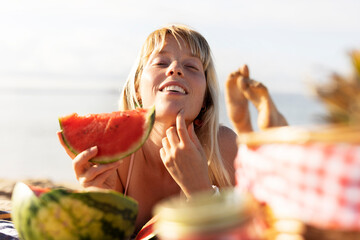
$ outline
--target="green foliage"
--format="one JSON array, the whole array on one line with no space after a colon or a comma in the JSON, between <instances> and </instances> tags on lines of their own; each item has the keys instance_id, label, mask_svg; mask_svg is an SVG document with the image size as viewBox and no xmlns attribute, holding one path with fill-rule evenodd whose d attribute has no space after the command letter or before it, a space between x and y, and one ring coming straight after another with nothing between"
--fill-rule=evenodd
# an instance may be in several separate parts
<instances>
[{"instance_id":1,"label":"green foliage","mask_svg":"<svg viewBox=\"0 0 360 240\"><path fill-rule=\"evenodd\" d=\"M325 105L327 109L328 113L325 117L326 122L333 123L340 123L344 124L353 125L360 124L360 51L354 51L350 54L351 58L354 72L350 77L341 76L335 73L330 79L330 82L326 85L320 85L316 87L316 92L318 97Z\"/></svg>"}]
</instances>

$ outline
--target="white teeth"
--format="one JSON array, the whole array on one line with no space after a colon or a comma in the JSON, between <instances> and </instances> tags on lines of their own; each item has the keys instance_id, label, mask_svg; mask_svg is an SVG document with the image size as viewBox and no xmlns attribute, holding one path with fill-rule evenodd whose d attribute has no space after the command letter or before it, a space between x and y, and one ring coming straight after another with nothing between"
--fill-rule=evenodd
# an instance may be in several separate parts
<instances>
[{"instance_id":1,"label":"white teeth","mask_svg":"<svg viewBox=\"0 0 360 240\"><path fill-rule=\"evenodd\" d=\"M185 94L186 93L184 89L178 86L172 85L170 86L168 86L163 89L163 91L167 91L178 92Z\"/></svg>"}]
</instances>

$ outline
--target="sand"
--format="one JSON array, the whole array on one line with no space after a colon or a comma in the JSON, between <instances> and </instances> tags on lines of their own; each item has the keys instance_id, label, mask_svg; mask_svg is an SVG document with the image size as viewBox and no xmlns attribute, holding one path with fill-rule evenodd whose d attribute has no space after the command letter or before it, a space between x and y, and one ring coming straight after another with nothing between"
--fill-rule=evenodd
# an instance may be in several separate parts
<instances>
[{"instance_id":1,"label":"sand","mask_svg":"<svg viewBox=\"0 0 360 240\"><path fill-rule=\"evenodd\" d=\"M11 179L4 179L0 178L0 210L7 211L11 211L11 197L13 189L16 183L16 182L20 181L28 184L41 187L45 187L52 188L61 187L73 189L81 189L80 185L72 183L60 182L53 182L52 180L46 179L17 179L19 180Z\"/></svg>"}]
</instances>

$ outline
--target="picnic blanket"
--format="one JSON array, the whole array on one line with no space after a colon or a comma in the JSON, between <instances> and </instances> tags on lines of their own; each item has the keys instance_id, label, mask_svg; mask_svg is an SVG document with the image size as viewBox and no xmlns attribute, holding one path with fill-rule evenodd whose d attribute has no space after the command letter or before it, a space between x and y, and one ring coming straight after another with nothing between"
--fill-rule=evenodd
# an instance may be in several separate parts
<instances>
[{"instance_id":1,"label":"picnic blanket","mask_svg":"<svg viewBox=\"0 0 360 240\"><path fill-rule=\"evenodd\" d=\"M18 240L18 234L15 228L13 223L11 221L11 216L9 211L0 211L0 240Z\"/></svg>"},{"instance_id":2,"label":"picnic blanket","mask_svg":"<svg viewBox=\"0 0 360 240\"><path fill-rule=\"evenodd\" d=\"M267 203L280 215L285 215L299 219L308 224L327 229L335 229L360 231L360 146L355 144L333 144L315 143L302 145L298 144L287 144L265 144L260 146L250 147L246 145L240 145L236 163L237 187L243 190L249 191L259 200Z\"/></svg>"}]
</instances>

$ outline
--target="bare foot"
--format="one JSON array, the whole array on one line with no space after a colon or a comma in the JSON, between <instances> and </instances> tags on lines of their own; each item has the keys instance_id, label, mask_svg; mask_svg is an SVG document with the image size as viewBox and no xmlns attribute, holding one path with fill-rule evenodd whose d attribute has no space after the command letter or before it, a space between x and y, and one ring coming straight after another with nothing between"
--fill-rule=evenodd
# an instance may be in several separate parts
<instances>
[{"instance_id":1,"label":"bare foot","mask_svg":"<svg viewBox=\"0 0 360 240\"><path fill-rule=\"evenodd\" d=\"M240 133L252 131L252 129L248 107L248 99L252 102L258 111L258 117L257 121L259 129L263 130L263 129L271 127L288 125L287 121L277 109L271 98L267 89L262 83L249 79L249 72L248 67L245 65L234 73L230 74L226 83L226 99L228 114L232 122L236 129L237 133Z\"/></svg>"},{"instance_id":2,"label":"bare foot","mask_svg":"<svg viewBox=\"0 0 360 240\"><path fill-rule=\"evenodd\" d=\"M284 126L289 125L283 115L279 112L274 103L266 87L262 83L249 79L246 86L248 86L244 90L244 95L247 99L251 101L258 111L258 117L257 121L259 129L263 130L264 129L271 127Z\"/></svg>"},{"instance_id":3,"label":"bare foot","mask_svg":"<svg viewBox=\"0 0 360 240\"><path fill-rule=\"evenodd\" d=\"M228 115L238 134L240 133L249 132L253 130L250 119L250 115L248 105L248 101L247 97L243 95L243 90L246 86L246 80L249 76L249 72L247 66L245 65L237 71L230 74L226 82L225 87L225 96L227 111Z\"/></svg>"}]
</instances>

